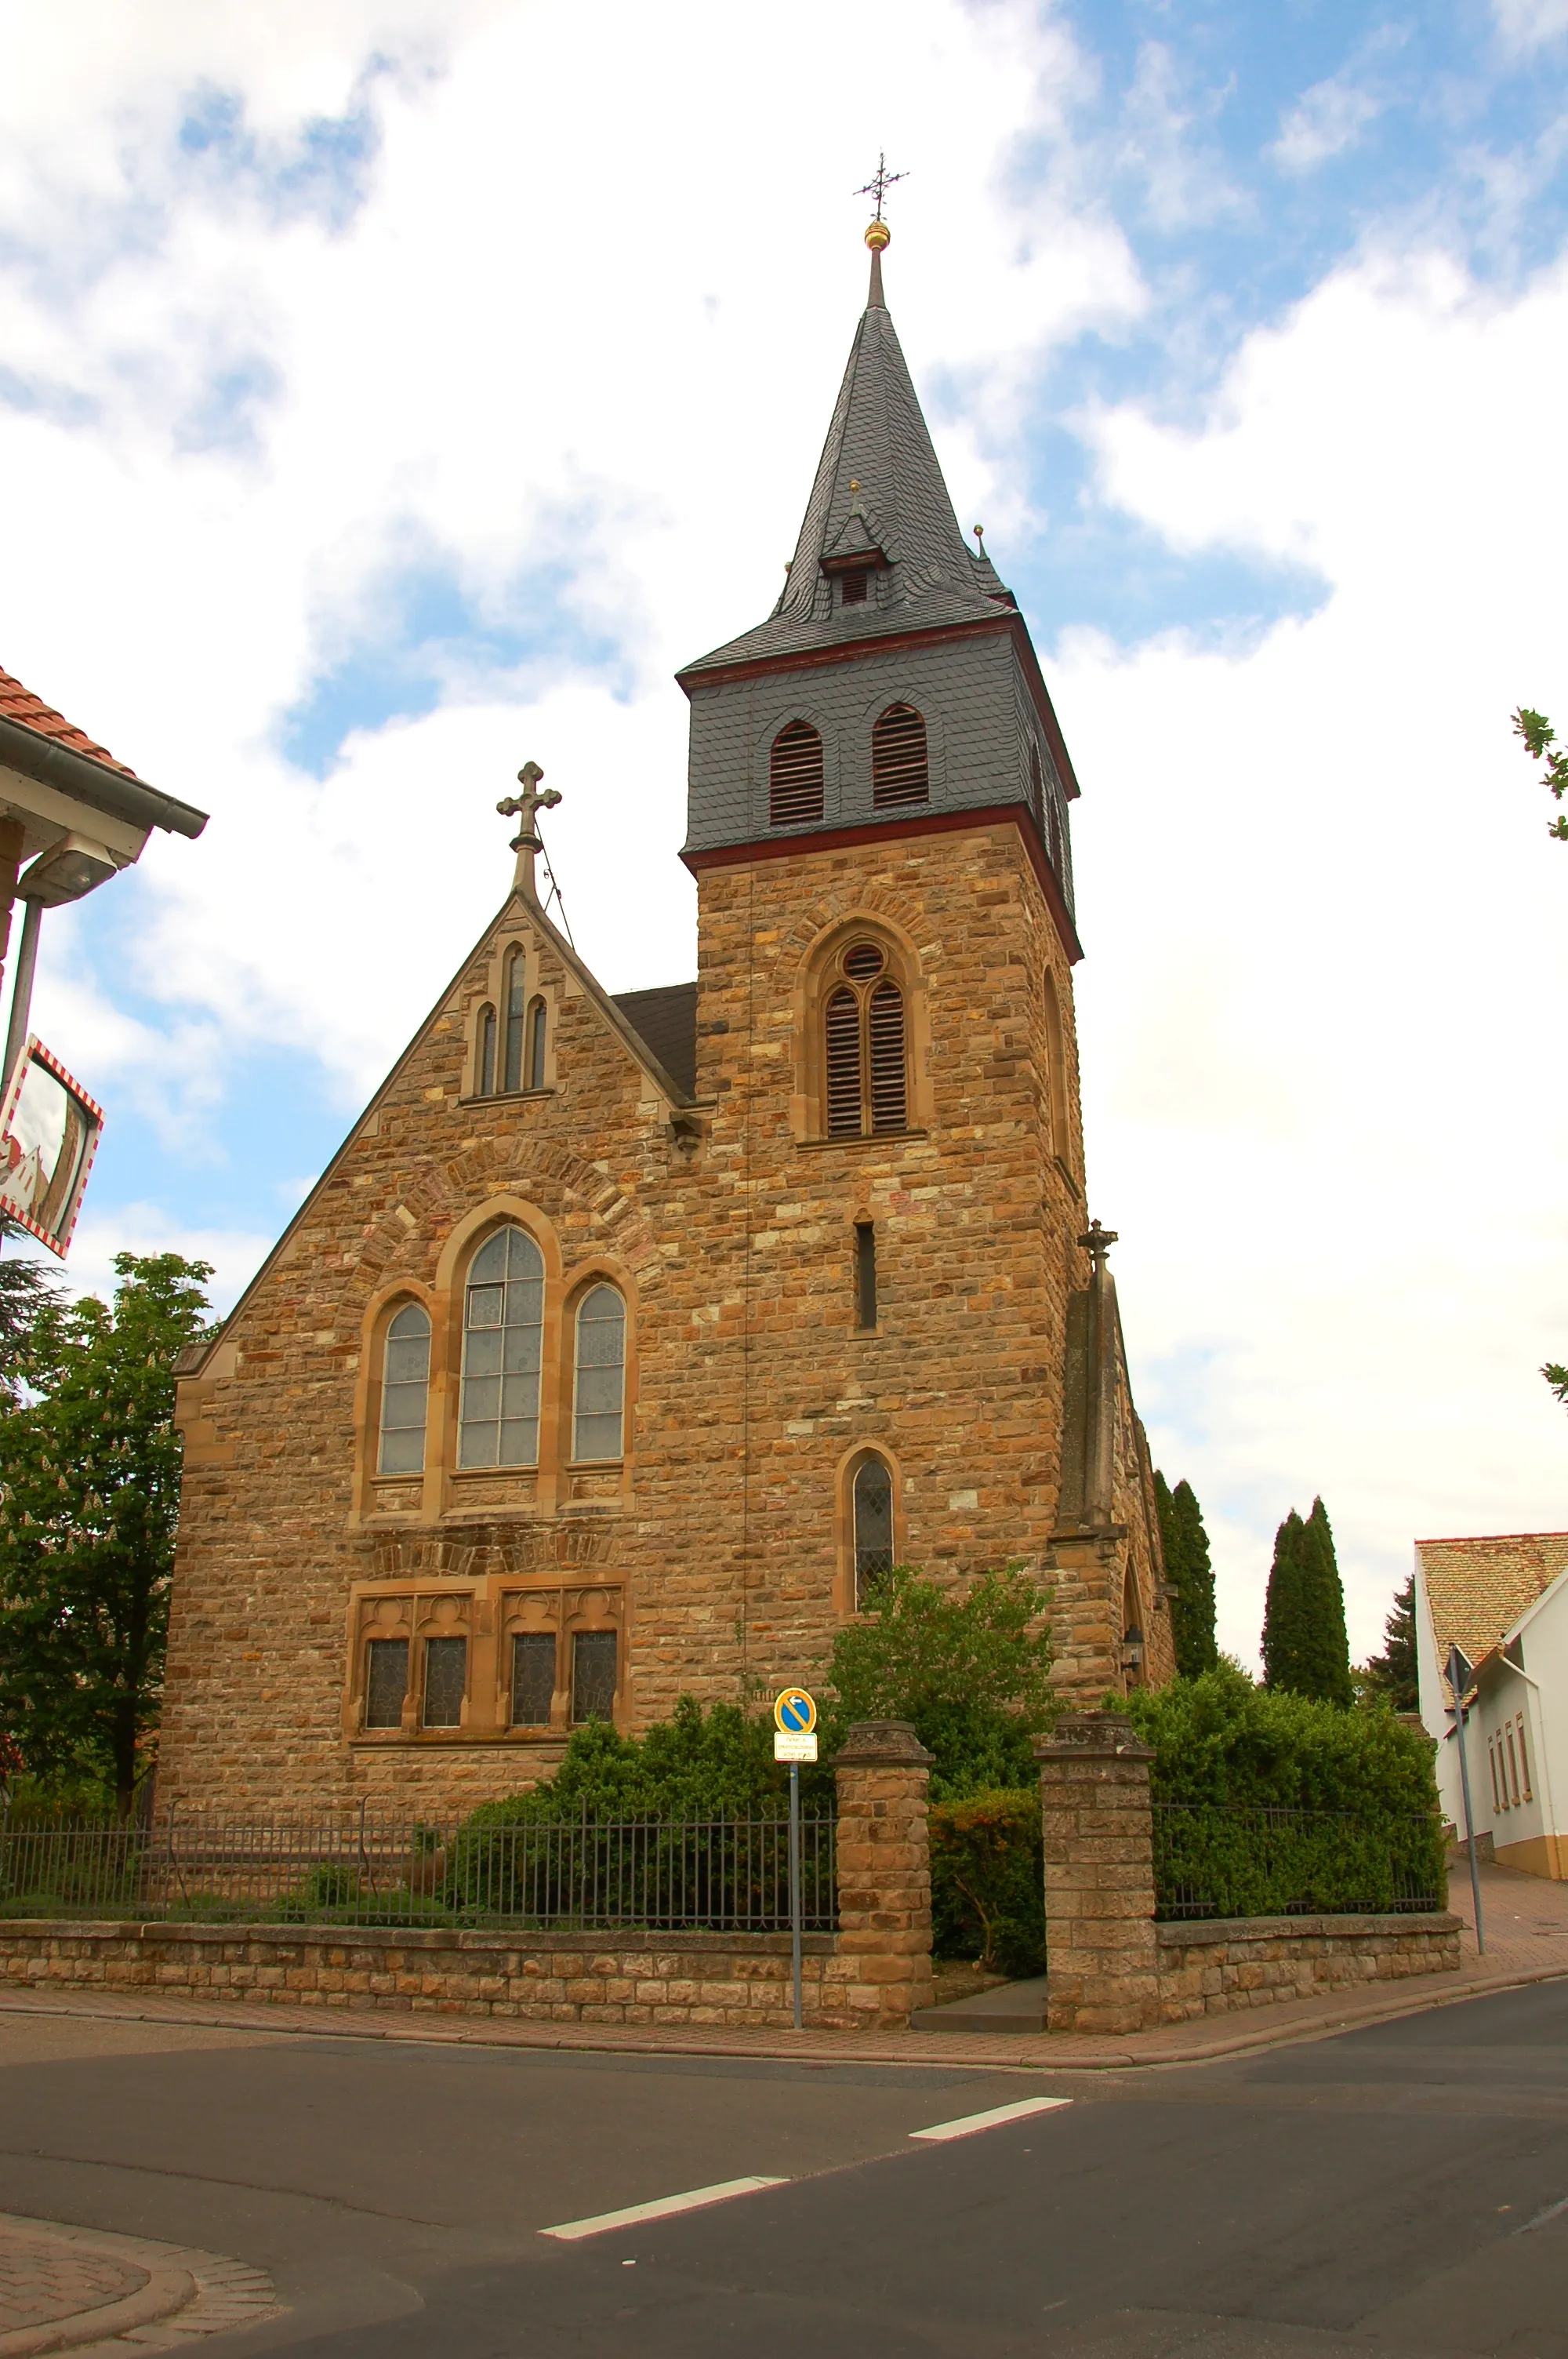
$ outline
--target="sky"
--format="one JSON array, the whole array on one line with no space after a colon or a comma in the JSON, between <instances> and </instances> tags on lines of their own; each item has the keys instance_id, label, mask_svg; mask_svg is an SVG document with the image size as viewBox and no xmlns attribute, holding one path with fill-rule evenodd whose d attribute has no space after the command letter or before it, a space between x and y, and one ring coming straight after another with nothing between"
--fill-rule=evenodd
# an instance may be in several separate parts
<instances>
[{"instance_id":1,"label":"sky","mask_svg":"<svg viewBox=\"0 0 1568 2359\"><path fill-rule=\"evenodd\" d=\"M156 835L138 867L44 928L36 1028L110 1111L70 1274L103 1287L121 1248L201 1255L229 1306L506 892L511 864L495 804L530 756L564 796L547 838L576 942L611 990L672 982L695 972L695 893L682 867L686 713L675 668L763 617L777 594L865 288L863 184L883 148L893 169L887 294L955 495L1027 613L1085 793L1074 810L1089 1208L1110 1227L1136 1393L1158 1464L1196 1488L1216 1549L1222 1645L1254 1658L1274 1527L1321 1492L1335 1522L1355 1654L1373 1649L1414 1538L1568 1525L1568 1424L1537 1371L1568 1353L1568 1126L1557 1023L1568 984L1568 849L1509 718L1521 701L1568 719L1563 555L1568 513L1568 0L1435 0L1400 11L1340 0L797 1L785 12L693 0L0 0L0 663L160 788L212 813L200 842Z\"/></svg>"}]
</instances>

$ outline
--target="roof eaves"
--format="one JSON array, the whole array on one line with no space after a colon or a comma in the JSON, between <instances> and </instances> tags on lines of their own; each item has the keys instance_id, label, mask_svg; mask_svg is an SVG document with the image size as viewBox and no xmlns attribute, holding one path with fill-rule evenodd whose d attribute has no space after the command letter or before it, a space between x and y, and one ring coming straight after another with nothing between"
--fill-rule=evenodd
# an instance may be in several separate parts
<instances>
[{"instance_id":1,"label":"roof eaves","mask_svg":"<svg viewBox=\"0 0 1568 2359\"><path fill-rule=\"evenodd\" d=\"M0 764L144 831L155 827L195 840L206 827L209 815L166 794L114 764L99 760L9 715L0 715Z\"/></svg>"}]
</instances>

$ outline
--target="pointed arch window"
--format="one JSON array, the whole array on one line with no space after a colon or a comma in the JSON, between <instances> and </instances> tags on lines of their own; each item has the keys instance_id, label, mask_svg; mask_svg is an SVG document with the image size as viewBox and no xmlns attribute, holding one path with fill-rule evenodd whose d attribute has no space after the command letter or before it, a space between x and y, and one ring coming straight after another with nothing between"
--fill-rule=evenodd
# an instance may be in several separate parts
<instances>
[{"instance_id":1,"label":"pointed arch window","mask_svg":"<svg viewBox=\"0 0 1568 2359\"><path fill-rule=\"evenodd\" d=\"M877 720L872 730L872 807L882 809L926 802L929 799L928 736L922 714L908 703L897 702L887 708Z\"/></svg>"},{"instance_id":2,"label":"pointed arch window","mask_svg":"<svg viewBox=\"0 0 1568 2359\"><path fill-rule=\"evenodd\" d=\"M773 740L770 756L769 821L772 826L796 825L821 821L824 815L824 760L821 735L811 723L798 719L782 728Z\"/></svg>"},{"instance_id":3,"label":"pointed arch window","mask_svg":"<svg viewBox=\"0 0 1568 2359\"><path fill-rule=\"evenodd\" d=\"M495 1232L481 1247L470 1263L465 1292L459 1459L460 1467L533 1466L537 1463L544 1272L543 1257L533 1239L522 1228L510 1224Z\"/></svg>"},{"instance_id":4,"label":"pointed arch window","mask_svg":"<svg viewBox=\"0 0 1568 2359\"><path fill-rule=\"evenodd\" d=\"M894 1549L892 1487L891 1471L883 1459L870 1453L860 1460L854 1472L851 1487L856 1612L876 1603L876 1590L892 1570Z\"/></svg>"},{"instance_id":5,"label":"pointed arch window","mask_svg":"<svg viewBox=\"0 0 1568 2359\"><path fill-rule=\"evenodd\" d=\"M525 1087L529 1090L542 1090L546 1087L546 1006L543 996L536 996L530 1005L527 1016L526 1034Z\"/></svg>"},{"instance_id":6,"label":"pointed arch window","mask_svg":"<svg viewBox=\"0 0 1568 2359\"><path fill-rule=\"evenodd\" d=\"M495 1093L497 1050L497 1030L496 1011L492 1006L486 1005L480 1013L477 1039L477 1093L487 1098Z\"/></svg>"},{"instance_id":7,"label":"pointed arch window","mask_svg":"<svg viewBox=\"0 0 1568 2359\"><path fill-rule=\"evenodd\" d=\"M523 1088L524 1039L525 957L521 949L511 951L506 966L503 1075L503 1089L509 1093Z\"/></svg>"},{"instance_id":8,"label":"pointed arch window","mask_svg":"<svg viewBox=\"0 0 1568 2359\"><path fill-rule=\"evenodd\" d=\"M577 1461L617 1461L622 1456L625 1356L625 1304L620 1293L607 1283L591 1287L579 1306L576 1321L573 1455Z\"/></svg>"},{"instance_id":9,"label":"pointed arch window","mask_svg":"<svg viewBox=\"0 0 1568 2359\"><path fill-rule=\"evenodd\" d=\"M429 1317L421 1303L409 1302L397 1311L387 1330L384 1352L378 1473L383 1475L421 1473L424 1467L427 1412L431 1330Z\"/></svg>"},{"instance_id":10,"label":"pointed arch window","mask_svg":"<svg viewBox=\"0 0 1568 2359\"><path fill-rule=\"evenodd\" d=\"M903 1132L908 1124L907 1049L904 996L887 973L885 954L876 942L858 940L844 951L824 1007L827 1135L839 1136Z\"/></svg>"}]
</instances>

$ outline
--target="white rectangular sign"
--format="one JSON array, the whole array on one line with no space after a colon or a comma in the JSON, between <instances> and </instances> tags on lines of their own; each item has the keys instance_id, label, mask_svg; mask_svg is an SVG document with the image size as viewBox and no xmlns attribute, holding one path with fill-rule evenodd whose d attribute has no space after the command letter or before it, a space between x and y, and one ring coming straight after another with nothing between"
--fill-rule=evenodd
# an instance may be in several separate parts
<instances>
[{"instance_id":1,"label":"white rectangular sign","mask_svg":"<svg viewBox=\"0 0 1568 2359\"><path fill-rule=\"evenodd\" d=\"M818 1757L818 1741L816 1732L795 1734L774 1731L774 1762L816 1762Z\"/></svg>"}]
</instances>

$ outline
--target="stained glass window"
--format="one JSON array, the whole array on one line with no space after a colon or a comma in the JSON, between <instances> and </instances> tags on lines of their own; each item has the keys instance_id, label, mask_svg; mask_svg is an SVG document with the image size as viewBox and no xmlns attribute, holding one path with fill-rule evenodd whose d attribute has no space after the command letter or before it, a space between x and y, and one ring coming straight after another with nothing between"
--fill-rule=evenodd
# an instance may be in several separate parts
<instances>
[{"instance_id":1,"label":"stained glass window","mask_svg":"<svg viewBox=\"0 0 1568 2359\"><path fill-rule=\"evenodd\" d=\"M612 1721L616 1688L617 1635L613 1630L575 1632L573 1639L572 1720L577 1724L594 1719Z\"/></svg>"},{"instance_id":2,"label":"stained glass window","mask_svg":"<svg viewBox=\"0 0 1568 2359\"><path fill-rule=\"evenodd\" d=\"M513 1725L540 1727L549 1725L556 1675L557 1640L553 1631L531 1631L514 1634L513 1644L512 1701L511 1717Z\"/></svg>"},{"instance_id":3,"label":"stained glass window","mask_svg":"<svg viewBox=\"0 0 1568 2359\"><path fill-rule=\"evenodd\" d=\"M458 1727L461 1723L467 1664L467 1639L461 1636L442 1636L427 1639L425 1648L424 1726L435 1728Z\"/></svg>"},{"instance_id":4,"label":"stained glass window","mask_svg":"<svg viewBox=\"0 0 1568 2359\"><path fill-rule=\"evenodd\" d=\"M367 1645L366 1690L364 1724L367 1729L400 1728L403 1706L407 1688L409 1641L406 1638L372 1639Z\"/></svg>"},{"instance_id":5,"label":"stained glass window","mask_svg":"<svg viewBox=\"0 0 1568 2359\"><path fill-rule=\"evenodd\" d=\"M463 1364L460 1411L460 1467L530 1466L537 1463L544 1266L538 1247L524 1230L511 1224L500 1230L482 1245L470 1265L465 1297Z\"/></svg>"}]
</instances>

